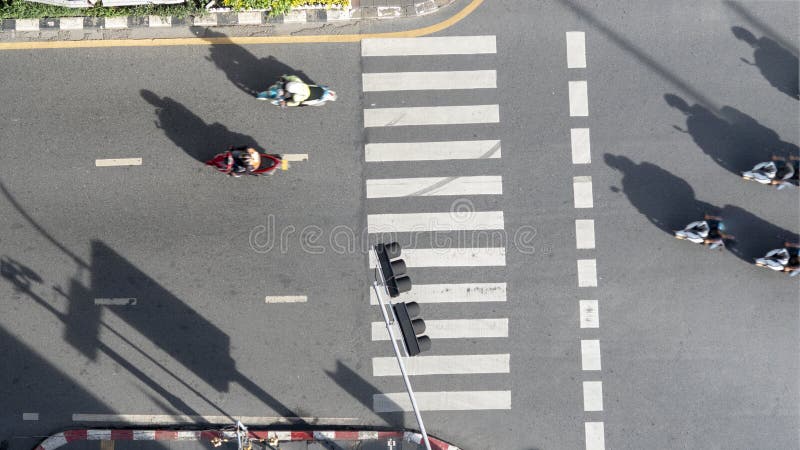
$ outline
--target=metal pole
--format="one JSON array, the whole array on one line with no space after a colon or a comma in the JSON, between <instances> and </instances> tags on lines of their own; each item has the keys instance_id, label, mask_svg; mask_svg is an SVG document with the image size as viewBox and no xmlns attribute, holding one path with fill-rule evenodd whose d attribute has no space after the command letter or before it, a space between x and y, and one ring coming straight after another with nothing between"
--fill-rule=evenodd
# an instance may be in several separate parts
<instances>
[{"instance_id":1,"label":"metal pole","mask_svg":"<svg viewBox=\"0 0 800 450\"><path fill-rule=\"evenodd\" d=\"M431 450L430 442L419 410L416 401L411 385L404 366L392 327L393 321L389 320L380 290L377 281L373 281L373 286L379 301L381 308L380 308L392 343L397 360L412 406L414 412L422 435L426 450ZM391 299L389 303L391 306Z\"/></svg>"}]
</instances>

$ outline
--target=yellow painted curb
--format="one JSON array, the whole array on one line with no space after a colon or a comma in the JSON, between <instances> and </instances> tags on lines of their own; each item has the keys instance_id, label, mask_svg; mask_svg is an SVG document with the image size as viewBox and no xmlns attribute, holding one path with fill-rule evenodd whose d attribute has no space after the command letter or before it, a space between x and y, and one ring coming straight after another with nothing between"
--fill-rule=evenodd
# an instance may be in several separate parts
<instances>
[{"instance_id":1,"label":"yellow painted curb","mask_svg":"<svg viewBox=\"0 0 800 450\"><path fill-rule=\"evenodd\" d=\"M135 47L207 45L211 44L216 45L275 44L330 43L345 43L358 42L363 39L374 38L405 38L425 36L448 28L462 20L482 4L484 0L472 0L468 5L451 17L439 23L418 29L396 32L361 34L290 36L239 37L179 38L125 40L97 40L22 42L0 43L0 50L52 49L69 48Z\"/></svg>"}]
</instances>

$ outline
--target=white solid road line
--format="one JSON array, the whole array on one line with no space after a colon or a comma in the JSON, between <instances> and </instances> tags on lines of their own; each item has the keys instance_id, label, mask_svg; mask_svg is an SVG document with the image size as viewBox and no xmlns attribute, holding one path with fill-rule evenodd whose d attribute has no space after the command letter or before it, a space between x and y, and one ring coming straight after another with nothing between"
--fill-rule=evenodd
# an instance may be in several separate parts
<instances>
[{"instance_id":1,"label":"white solid road line","mask_svg":"<svg viewBox=\"0 0 800 450\"><path fill-rule=\"evenodd\" d=\"M432 339L489 338L508 338L508 318L501 319L462 319L440 320L425 320L426 328L425 334ZM374 341L380 341L389 340L389 335L384 322L372 322L371 327L371 339ZM395 327L394 331L396 336L401 336L399 328Z\"/></svg>"},{"instance_id":2,"label":"white solid road line","mask_svg":"<svg viewBox=\"0 0 800 450\"><path fill-rule=\"evenodd\" d=\"M39 413L24 413L23 412L22 417L24 421L38 421L39 419Z\"/></svg>"},{"instance_id":3,"label":"white solid road line","mask_svg":"<svg viewBox=\"0 0 800 450\"><path fill-rule=\"evenodd\" d=\"M225 416L203 415L170 415L114 414L72 414L72 422L97 422L120 423L147 425L166 425L180 423L228 424L237 420L247 423L269 424L274 423L294 423L300 421L308 423L339 424L347 424L357 422L359 418L333 418L299 417L259 416Z\"/></svg>"},{"instance_id":4,"label":"white solid road line","mask_svg":"<svg viewBox=\"0 0 800 450\"><path fill-rule=\"evenodd\" d=\"M591 163L590 142L590 132L589 128L571 128L571 142L572 158L573 164L587 164Z\"/></svg>"},{"instance_id":5,"label":"white solid road line","mask_svg":"<svg viewBox=\"0 0 800 450\"><path fill-rule=\"evenodd\" d=\"M367 39L361 40L361 57L380 56L406 56L429 55L474 54L496 54L496 40L494 35L486 36L457 36L435 37Z\"/></svg>"},{"instance_id":6,"label":"white solid road line","mask_svg":"<svg viewBox=\"0 0 800 450\"><path fill-rule=\"evenodd\" d=\"M601 370L601 363L600 344L599 340L581 340L582 370L587 371L597 371Z\"/></svg>"},{"instance_id":7,"label":"white solid road line","mask_svg":"<svg viewBox=\"0 0 800 450\"><path fill-rule=\"evenodd\" d=\"M602 386L602 381L584 381L583 384L584 410L588 412L593 411L603 411Z\"/></svg>"},{"instance_id":8,"label":"white solid road line","mask_svg":"<svg viewBox=\"0 0 800 450\"><path fill-rule=\"evenodd\" d=\"M365 145L365 161L370 162L407 161L439 160L501 158L501 148L499 140L477 140L475 141L425 142L391 143L373 143Z\"/></svg>"},{"instance_id":9,"label":"white solid road line","mask_svg":"<svg viewBox=\"0 0 800 450\"><path fill-rule=\"evenodd\" d=\"M377 108L364 109L364 127L373 127L416 126L435 125L473 124L482 123L499 123L499 106L495 104L489 105L441 106L423 107Z\"/></svg>"},{"instance_id":10,"label":"white solid road line","mask_svg":"<svg viewBox=\"0 0 800 450\"><path fill-rule=\"evenodd\" d=\"M281 155L280 155L282 160L287 161L294 162L303 161L307 161L308 159L308 154L283 154Z\"/></svg>"},{"instance_id":11,"label":"white solid road line","mask_svg":"<svg viewBox=\"0 0 800 450\"><path fill-rule=\"evenodd\" d=\"M510 373L510 354L485 354L483 355L453 355L404 357L403 361L408 375L444 375L467 374ZM373 369L373 376L401 376L396 357L377 357L372 359Z\"/></svg>"},{"instance_id":12,"label":"white solid road line","mask_svg":"<svg viewBox=\"0 0 800 450\"><path fill-rule=\"evenodd\" d=\"M307 296L301 295L303 296L297 295L299 296L265 296L265 303L307 303Z\"/></svg>"},{"instance_id":13,"label":"white solid road line","mask_svg":"<svg viewBox=\"0 0 800 450\"><path fill-rule=\"evenodd\" d=\"M580 328L599 328L599 319L598 300L579 300L580 318Z\"/></svg>"},{"instance_id":14,"label":"white solid road line","mask_svg":"<svg viewBox=\"0 0 800 450\"><path fill-rule=\"evenodd\" d=\"M393 214L368 214L368 233L386 233L409 232L468 230L502 230L504 226L503 211L489 211L487 212L472 212L462 217L452 213L415 213Z\"/></svg>"},{"instance_id":15,"label":"white solid road line","mask_svg":"<svg viewBox=\"0 0 800 450\"><path fill-rule=\"evenodd\" d=\"M402 257L408 267L467 267L490 266L506 266L505 247L486 247L484 248L445 248L423 249L403 249L402 253ZM370 267L375 267L377 263L374 260L373 252L370 252Z\"/></svg>"},{"instance_id":16,"label":"white solid road line","mask_svg":"<svg viewBox=\"0 0 800 450\"><path fill-rule=\"evenodd\" d=\"M428 72L400 72L378 73L362 73L362 84L364 92L388 91L439 90L474 89L487 89L496 88L496 70L476 70L472 71L450 71Z\"/></svg>"},{"instance_id":17,"label":"white solid road line","mask_svg":"<svg viewBox=\"0 0 800 450\"><path fill-rule=\"evenodd\" d=\"M124 166L137 165L137 166L142 164L142 158L123 158L119 159L96 159L96 167Z\"/></svg>"},{"instance_id":18,"label":"white solid road line","mask_svg":"<svg viewBox=\"0 0 800 450\"><path fill-rule=\"evenodd\" d=\"M386 179L368 179L366 183L367 198L382 198L415 196L482 195L502 195L502 176L462 176L457 177L402 178Z\"/></svg>"},{"instance_id":19,"label":"white solid road line","mask_svg":"<svg viewBox=\"0 0 800 450\"><path fill-rule=\"evenodd\" d=\"M595 249L595 241L594 220L575 220L576 238L576 249Z\"/></svg>"},{"instance_id":20,"label":"white solid road line","mask_svg":"<svg viewBox=\"0 0 800 450\"><path fill-rule=\"evenodd\" d=\"M578 280L578 287L597 287L597 278L596 259L581 259L577 260Z\"/></svg>"},{"instance_id":21,"label":"white solid road line","mask_svg":"<svg viewBox=\"0 0 800 450\"><path fill-rule=\"evenodd\" d=\"M586 450L605 450L604 437L604 422L585 422L585 438Z\"/></svg>"},{"instance_id":22,"label":"white solid road line","mask_svg":"<svg viewBox=\"0 0 800 450\"><path fill-rule=\"evenodd\" d=\"M591 176L577 176L573 178L574 204L575 208L593 208L592 180Z\"/></svg>"},{"instance_id":23,"label":"white solid road line","mask_svg":"<svg viewBox=\"0 0 800 450\"><path fill-rule=\"evenodd\" d=\"M424 411L469 410L506 410L511 409L511 391L444 391L440 392L414 392L419 409ZM378 412L392 412L413 411L407 392L397 392L399 393L373 394L373 411Z\"/></svg>"},{"instance_id":24,"label":"white solid road line","mask_svg":"<svg viewBox=\"0 0 800 450\"><path fill-rule=\"evenodd\" d=\"M506 283L476 283L474 284L433 284L421 285L415 284L412 290L403 294L403 298L405 302L415 301L421 304L426 303L483 302L506 302ZM370 289L370 303L373 305L379 305L375 294L374 289Z\"/></svg>"},{"instance_id":25,"label":"white solid road line","mask_svg":"<svg viewBox=\"0 0 800 450\"><path fill-rule=\"evenodd\" d=\"M586 68L585 38L585 32L566 32L567 54L567 68Z\"/></svg>"},{"instance_id":26,"label":"white solid road line","mask_svg":"<svg viewBox=\"0 0 800 450\"><path fill-rule=\"evenodd\" d=\"M101 306L133 306L137 304L137 298L95 298L94 301L95 304Z\"/></svg>"},{"instance_id":27,"label":"white solid road line","mask_svg":"<svg viewBox=\"0 0 800 450\"><path fill-rule=\"evenodd\" d=\"M586 81L570 81L568 86L569 88L569 102L570 116L575 117L583 117L588 116L588 87Z\"/></svg>"}]
</instances>

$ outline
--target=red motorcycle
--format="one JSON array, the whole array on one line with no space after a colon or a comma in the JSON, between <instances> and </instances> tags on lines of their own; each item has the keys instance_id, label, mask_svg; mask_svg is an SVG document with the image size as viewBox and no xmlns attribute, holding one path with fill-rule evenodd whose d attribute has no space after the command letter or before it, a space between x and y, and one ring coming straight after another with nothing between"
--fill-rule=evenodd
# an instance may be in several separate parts
<instances>
[{"instance_id":1,"label":"red motorcycle","mask_svg":"<svg viewBox=\"0 0 800 450\"><path fill-rule=\"evenodd\" d=\"M254 148L242 147L235 148L231 147L228 151L218 154L212 159L205 163L223 173L236 177L240 177L243 175L271 175L282 163L282 159L278 156L257 152Z\"/></svg>"}]
</instances>

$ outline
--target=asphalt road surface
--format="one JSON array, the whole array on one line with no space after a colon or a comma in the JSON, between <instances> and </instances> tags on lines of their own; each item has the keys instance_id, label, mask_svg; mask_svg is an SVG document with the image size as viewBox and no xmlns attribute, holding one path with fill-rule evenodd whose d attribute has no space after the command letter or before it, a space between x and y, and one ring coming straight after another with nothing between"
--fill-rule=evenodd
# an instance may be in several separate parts
<instances>
[{"instance_id":1,"label":"asphalt road surface","mask_svg":"<svg viewBox=\"0 0 800 450\"><path fill-rule=\"evenodd\" d=\"M799 237L798 189L778 190L740 179L737 173L773 156L798 155L798 4L794 2L583 2L486 1L462 21L427 38L345 43L175 46L1 51L0 56L0 256L2 265L0 331L0 436L13 450L33 447L38 437L68 427L223 422L240 415L253 424L329 424L415 427L378 309L370 295L369 244L394 238L401 242L415 287L400 299L420 301L434 348L408 362L428 431L467 449L799 449L800 396L798 279L754 267L752 259ZM230 145L250 145L269 153L305 155L269 178L227 178L202 163ZM334 87L340 99L323 107L281 110L251 97L284 72ZM671 231L706 214L721 215L736 242L719 252L671 238ZM463 0L430 17L356 26L362 32L412 29L440 22L468 3ZM100 160L132 158L137 165L107 166Z\"/></svg>"}]
</instances>

